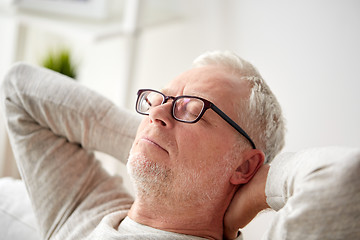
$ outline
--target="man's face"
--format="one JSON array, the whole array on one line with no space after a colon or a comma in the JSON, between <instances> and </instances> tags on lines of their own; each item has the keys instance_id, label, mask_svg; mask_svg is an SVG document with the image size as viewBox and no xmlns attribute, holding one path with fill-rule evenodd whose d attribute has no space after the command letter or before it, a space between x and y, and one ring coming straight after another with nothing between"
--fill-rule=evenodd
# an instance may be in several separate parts
<instances>
[{"instance_id":1,"label":"man's face","mask_svg":"<svg viewBox=\"0 0 360 240\"><path fill-rule=\"evenodd\" d=\"M206 201L226 192L226 187L230 184L229 179L235 165L234 158L240 157L233 155L234 146L238 141L239 134L226 122L212 110L208 109L200 120L193 124L179 122L172 118L171 111L172 104L171 100L166 103L150 110L149 116L144 118L138 129L137 135L130 153L128 167L136 186L138 195L142 195L168 197L179 200L192 201L197 200ZM205 98L215 104L231 118L240 124L236 112L240 101L248 96L249 89L247 83L237 80L238 76L230 74L228 70L222 67L208 66L192 69L182 74L161 91L166 95L172 96L189 95Z\"/></svg>"}]
</instances>

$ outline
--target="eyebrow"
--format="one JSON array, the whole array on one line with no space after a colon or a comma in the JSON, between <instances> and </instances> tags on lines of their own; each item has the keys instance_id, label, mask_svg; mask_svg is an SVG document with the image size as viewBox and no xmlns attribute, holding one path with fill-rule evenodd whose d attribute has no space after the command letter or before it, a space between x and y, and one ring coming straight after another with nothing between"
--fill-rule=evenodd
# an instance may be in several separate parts
<instances>
[{"instance_id":1,"label":"eyebrow","mask_svg":"<svg viewBox=\"0 0 360 240\"><path fill-rule=\"evenodd\" d=\"M190 93L191 94L187 94L177 95L180 96L191 96L203 98L207 100L212 102L211 98L209 98L206 94L204 95L205 94ZM169 93L170 89L168 88L161 88L159 91L164 94L168 96L169 96ZM176 97L178 96L173 96Z\"/></svg>"}]
</instances>

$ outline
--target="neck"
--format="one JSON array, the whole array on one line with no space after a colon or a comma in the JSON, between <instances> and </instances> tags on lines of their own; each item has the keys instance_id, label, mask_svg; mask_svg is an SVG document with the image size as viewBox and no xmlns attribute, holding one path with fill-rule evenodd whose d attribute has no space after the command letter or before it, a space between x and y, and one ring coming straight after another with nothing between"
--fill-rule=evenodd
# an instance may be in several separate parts
<instances>
[{"instance_id":1,"label":"neck","mask_svg":"<svg viewBox=\"0 0 360 240\"><path fill-rule=\"evenodd\" d=\"M232 197L233 189L224 196L228 196L226 198L218 199L217 201L211 200L200 205L196 204L182 204L178 202L170 201L167 202L163 200L153 199L147 196L146 198L138 197L132 206L128 214L131 219L141 224L149 226L158 229L166 231L202 237L209 239L222 239L223 235L223 217Z\"/></svg>"}]
</instances>

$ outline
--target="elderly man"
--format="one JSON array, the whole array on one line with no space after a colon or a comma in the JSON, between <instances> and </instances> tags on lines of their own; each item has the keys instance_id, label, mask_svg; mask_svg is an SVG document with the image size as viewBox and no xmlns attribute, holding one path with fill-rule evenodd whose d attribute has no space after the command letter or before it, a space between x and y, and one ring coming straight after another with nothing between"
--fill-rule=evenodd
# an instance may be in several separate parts
<instances>
[{"instance_id":1,"label":"elderly man","mask_svg":"<svg viewBox=\"0 0 360 240\"><path fill-rule=\"evenodd\" d=\"M133 146L131 150L128 166L137 190L136 199L129 213L129 217L139 223L161 229L193 235L214 238L221 238L223 231L223 216L234 194L240 185L248 182L264 162L264 152L270 159L279 151L283 144L283 123L279 105L271 92L251 65L230 53L212 53L195 60L194 68L180 75L160 92L152 90L142 90L138 91L137 111L148 116L141 123ZM245 126L244 130L238 125Z\"/></svg>"},{"instance_id":2,"label":"elderly man","mask_svg":"<svg viewBox=\"0 0 360 240\"><path fill-rule=\"evenodd\" d=\"M138 117L119 108L101 96L53 72L23 64L16 65L7 76L3 86L2 101L6 111L10 136L21 175L26 184L39 225L43 239L203 239L242 238L237 229L244 226L261 210L270 206L276 210L282 209L266 236L272 239L287 239L286 235L291 230L299 240L308 234L307 229L318 239L327 239L329 233L322 228L320 232L312 228L318 221L320 213L307 219L308 210L316 209L317 205L311 205L311 200L319 200L327 207L325 199L335 193L324 196L320 194L309 200L309 193L299 190L303 185L310 186L310 190L321 191L323 184L315 177L317 188L312 188L313 182L307 183L307 177L337 161L326 156L327 162L321 161L309 167L310 157L299 164L295 156L278 157L271 168L265 163L272 160L284 144L284 125L279 105L275 97L257 72L250 64L230 52L212 52L195 59L194 67L173 80L168 86L160 91L148 89L139 89L136 107L137 112L145 116L139 125ZM135 188L135 200L124 190L121 177L108 175L94 158L93 151L103 151L126 163ZM356 150L330 150L330 157L339 155L352 159L360 153ZM359 212L359 208L349 208L344 215L348 222L354 220ZM358 236L353 225L343 230L350 236ZM288 204L286 200L292 197L296 200L301 199L306 203L298 202L294 209L293 202ZM350 192L344 190L343 199L358 192L352 188ZM289 171L296 167L301 174ZM351 174L348 183L354 180ZM294 225L301 226L298 231Z\"/></svg>"}]
</instances>

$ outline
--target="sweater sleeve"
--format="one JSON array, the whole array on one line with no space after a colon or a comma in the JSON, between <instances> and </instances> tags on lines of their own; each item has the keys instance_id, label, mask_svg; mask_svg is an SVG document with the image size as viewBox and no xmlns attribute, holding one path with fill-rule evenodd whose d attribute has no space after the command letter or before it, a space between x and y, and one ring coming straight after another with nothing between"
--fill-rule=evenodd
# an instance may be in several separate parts
<instances>
[{"instance_id":1,"label":"sweater sleeve","mask_svg":"<svg viewBox=\"0 0 360 240\"><path fill-rule=\"evenodd\" d=\"M309 240L322 239L360 239L360 149L333 147L324 148L310 149L295 153L284 153L275 158L271 164L266 185L266 195L269 206L277 212L269 228L263 239L290 239L299 240L305 239Z\"/></svg>"},{"instance_id":2,"label":"sweater sleeve","mask_svg":"<svg viewBox=\"0 0 360 240\"><path fill-rule=\"evenodd\" d=\"M21 176L26 184L29 195L32 201L33 209L38 220L40 231L44 239L48 239L55 235L64 225L73 219L79 219L86 216L89 223L96 225L100 220L102 216L101 212L120 204L110 201L123 201L123 206L131 203L131 198L125 191L121 183L121 178L109 176L95 159L92 151L97 150L111 155L125 163L140 120L135 116L119 108L105 98L64 76L45 69L21 63L14 65L5 78L1 90L1 103L5 112L10 139Z\"/></svg>"}]
</instances>

